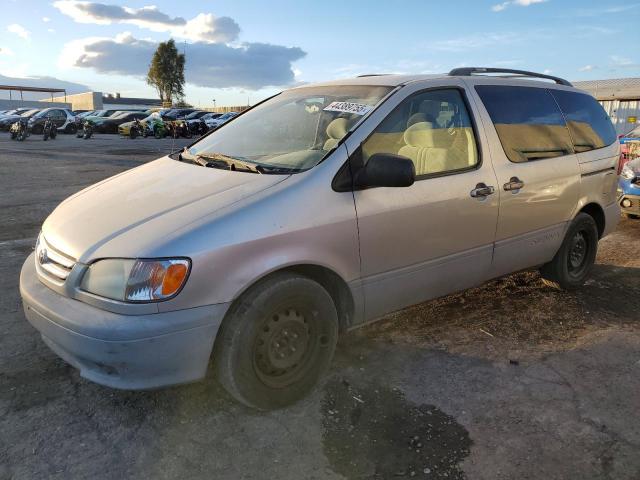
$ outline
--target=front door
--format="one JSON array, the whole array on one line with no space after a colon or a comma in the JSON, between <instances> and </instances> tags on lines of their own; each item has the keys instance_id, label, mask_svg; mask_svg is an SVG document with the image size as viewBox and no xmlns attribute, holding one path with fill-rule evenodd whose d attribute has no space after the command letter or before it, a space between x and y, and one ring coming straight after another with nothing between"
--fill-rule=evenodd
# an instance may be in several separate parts
<instances>
[{"instance_id":1,"label":"front door","mask_svg":"<svg viewBox=\"0 0 640 480\"><path fill-rule=\"evenodd\" d=\"M478 137L464 89L453 79L450 87L423 90L410 94L391 111L356 150L354 163L365 162L374 153L392 153L410 158L416 167L416 181L411 187L395 188L372 188L354 192L360 240L362 286L365 298L365 318L372 319L401 308L481 283L489 276L498 211L498 196L495 192L496 180L489 157L482 158Z\"/></svg>"}]
</instances>

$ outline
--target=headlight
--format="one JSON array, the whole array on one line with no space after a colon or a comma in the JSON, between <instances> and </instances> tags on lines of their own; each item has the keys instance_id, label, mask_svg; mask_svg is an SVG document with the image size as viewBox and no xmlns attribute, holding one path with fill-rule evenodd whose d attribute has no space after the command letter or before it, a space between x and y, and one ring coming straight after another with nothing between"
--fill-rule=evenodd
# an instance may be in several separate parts
<instances>
[{"instance_id":1,"label":"headlight","mask_svg":"<svg viewBox=\"0 0 640 480\"><path fill-rule=\"evenodd\" d=\"M637 175L628 163L627 162L622 169L621 174L622 177L629 180L633 180Z\"/></svg>"},{"instance_id":2,"label":"headlight","mask_svg":"<svg viewBox=\"0 0 640 480\"><path fill-rule=\"evenodd\" d=\"M186 282L190 268L190 261L186 259L146 259L142 260L126 259L107 259L97 261L89 266L82 279L81 289L93 294L115 300L130 302L151 302L164 300L170 298L178 293Z\"/></svg>"}]
</instances>

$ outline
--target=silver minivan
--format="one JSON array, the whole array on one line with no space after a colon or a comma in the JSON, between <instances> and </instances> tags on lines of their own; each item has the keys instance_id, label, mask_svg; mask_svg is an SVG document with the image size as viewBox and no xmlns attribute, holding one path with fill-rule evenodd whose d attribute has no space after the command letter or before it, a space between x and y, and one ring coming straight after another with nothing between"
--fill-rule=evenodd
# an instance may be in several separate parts
<instances>
[{"instance_id":1,"label":"silver minivan","mask_svg":"<svg viewBox=\"0 0 640 480\"><path fill-rule=\"evenodd\" d=\"M52 350L80 371L81 376L107 386L126 389L148 389L203 379L210 361L221 384L239 401L262 410L287 405L309 392L329 366L340 333L407 306L481 284L489 279L537 266L545 282L566 289L580 287L594 262L599 239L614 230L620 214L616 191L619 146L611 122L598 102L563 79L522 71L464 67L440 76L375 75L298 87L269 98L187 148L95 184L63 201L45 221L33 254L25 261L19 282L26 316Z\"/></svg>"}]
</instances>

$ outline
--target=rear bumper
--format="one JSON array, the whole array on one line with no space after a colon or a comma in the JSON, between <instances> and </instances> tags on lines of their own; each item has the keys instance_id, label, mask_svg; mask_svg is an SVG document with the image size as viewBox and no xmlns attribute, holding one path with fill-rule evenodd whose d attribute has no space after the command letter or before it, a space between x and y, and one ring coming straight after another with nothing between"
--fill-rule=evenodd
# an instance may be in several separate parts
<instances>
[{"instance_id":1,"label":"rear bumper","mask_svg":"<svg viewBox=\"0 0 640 480\"><path fill-rule=\"evenodd\" d=\"M82 377L106 386L123 389L148 389L195 381L205 377L215 337L229 304L212 305L170 312L147 315L125 315L108 312L58 294L41 283L37 277L33 254L26 259L21 272L20 288L25 314L28 320L40 333L44 341L54 352L71 365L79 369Z\"/></svg>"},{"instance_id":2,"label":"rear bumper","mask_svg":"<svg viewBox=\"0 0 640 480\"><path fill-rule=\"evenodd\" d=\"M614 202L604 208L605 222L605 227L603 232L601 238L606 236L614 231L618 224L620 220L620 207L618 202Z\"/></svg>"}]
</instances>

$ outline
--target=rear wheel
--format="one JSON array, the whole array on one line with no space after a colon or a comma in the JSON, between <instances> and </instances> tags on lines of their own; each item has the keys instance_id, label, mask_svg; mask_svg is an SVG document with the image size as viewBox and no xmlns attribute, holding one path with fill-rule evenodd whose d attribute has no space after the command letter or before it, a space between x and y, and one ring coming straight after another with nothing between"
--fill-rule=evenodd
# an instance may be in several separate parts
<instances>
[{"instance_id":1,"label":"rear wheel","mask_svg":"<svg viewBox=\"0 0 640 480\"><path fill-rule=\"evenodd\" d=\"M338 333L338 321L336 309L331 297L323 287L311 279L290 273L282 273L258 283L242 296L233 306L223 324L217 340L214 356L214 365L218 378L227 391L239 401L251 407L266 410L282 407L295 402L307 394L327 370L334 354Z\"/></svg>"},{"instance_id":2,"label":"rear wheel","mask_svg":"<svg viewBox=\"0 0 640 480\"><path fill-rule=\"evenodd\" d=\"M75 134L78 130L78 128L75 123L70 123L65 127L64 132L68 134Z\"/></svg>"},{"instance_id":3,"label":"rear wheel","mask_svg":"<svg viewBox=\"0 0 640 480\"><path fill-rule=\"evenodd\" d=\"M598 231L594 219L586 213L579 213L571 223L564 240L559 250L550 262L541 267L540 272L546 284L553 287L570 290L580 287L586 279L595 261L598 243Z\"/></svg>"}]
</instances>

